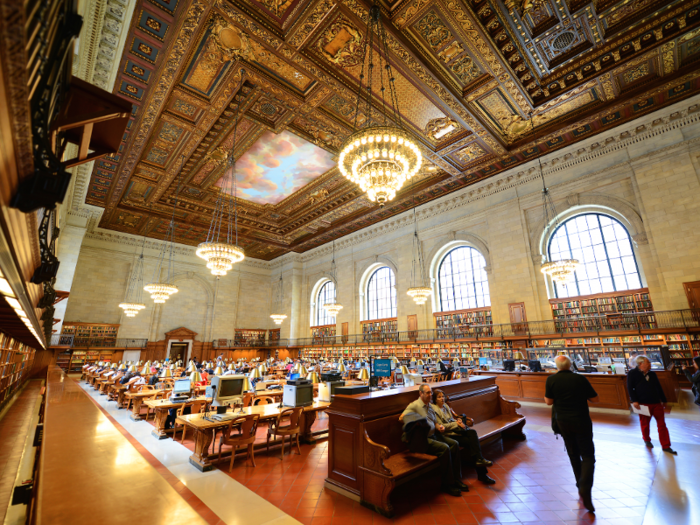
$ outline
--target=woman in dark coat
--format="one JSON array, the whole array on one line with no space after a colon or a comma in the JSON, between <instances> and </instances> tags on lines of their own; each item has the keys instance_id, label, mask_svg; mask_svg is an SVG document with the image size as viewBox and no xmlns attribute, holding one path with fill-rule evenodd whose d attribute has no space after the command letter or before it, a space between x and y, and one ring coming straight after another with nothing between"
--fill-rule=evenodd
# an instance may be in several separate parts
<instances>
[{"instance_id":1,"label":"woman in dark coat","mask_svg":"<svg viewBox=\"0 0 700 525\"><path fill-rule=\"evenodd\" d=\"M700 406L700 356L693 357L693 367L685 367L684 372L686 376L690 382L692 386L692 390L694 395L694 400L695 404Z\"/></svg>"}]
</instances>

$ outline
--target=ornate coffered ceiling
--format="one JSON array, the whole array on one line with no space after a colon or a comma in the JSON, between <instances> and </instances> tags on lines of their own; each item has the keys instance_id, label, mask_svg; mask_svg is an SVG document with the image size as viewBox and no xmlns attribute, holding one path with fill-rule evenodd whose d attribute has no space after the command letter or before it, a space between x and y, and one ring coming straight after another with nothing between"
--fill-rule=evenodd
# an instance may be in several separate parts
<instances>
[{"instance_id":1,"label":"ornate coffered ceiling","mask_svg":"<svg viewBox=\"0 0 700 525\"><path fill-rule=\"evenodd\" d=\"M300 253L535 158L697 93L700 89L700 0L657 1L653 0L386 0L382 3L403 120L419 139L426 161L424 171L383 208L373 205L332 167L342 141L352 132L355 118L361 123L374 115L356 114L355 95L362 60L363 38L369 3L345 0L139 0L135 9L113 92L133 102L134 112L118 154L96 161L85 202L105 208L100 227L162 239L165 235L178 183L183 185L177 209L176 241L193 246L204 240L228 156L234 151L239 171L239 241L249 257L270 260L291 251ZM237 109L241 114L234 148L233 125Z\"/></svg>"}]
</instances>

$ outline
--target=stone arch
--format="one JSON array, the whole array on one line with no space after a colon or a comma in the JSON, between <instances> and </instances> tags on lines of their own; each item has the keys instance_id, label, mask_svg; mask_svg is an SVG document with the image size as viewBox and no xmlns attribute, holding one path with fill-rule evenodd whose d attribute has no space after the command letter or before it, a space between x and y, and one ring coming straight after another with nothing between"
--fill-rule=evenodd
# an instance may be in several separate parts
<instances>
[{"instance_id":1,"label":"stone arch","mask_svg":"<svg viewBox=\"0 0 700 525\"><path fill-rule=\"evenodd\" d=\"M382 267L388 267L394 274L394 278L398 284L398 267L391 257L383 255L377 257L371 261L365 261L362 265L357 267L357 276L359 300L359 308L360 320L366 320L367 314L365 301L366 291L371 275L378 269ZM398 304L398 296L397 301Z\"/></svg>"},{"instance_id":2,"label":"stone arch","mask_svg":"<svg viewBox=\"0 0 700 525\"><path fill-rule=\"evenodd\" d=\"M331 279L326 275L321 275L316 281L314 285L312 286L309 300L310 310L309 326L315 326L316 321L317 317L317 309L322 306L316 303L317 299L321 289L327 282L331 282ZM338 292L336 285L336 297Z\"/></svg>"}]
</instances>

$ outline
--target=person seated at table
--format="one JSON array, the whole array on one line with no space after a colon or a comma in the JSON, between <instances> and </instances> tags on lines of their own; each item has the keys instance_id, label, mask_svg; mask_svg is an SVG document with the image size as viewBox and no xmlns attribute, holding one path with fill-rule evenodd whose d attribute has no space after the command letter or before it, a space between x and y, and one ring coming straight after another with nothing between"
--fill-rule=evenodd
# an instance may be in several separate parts
<instances>
[{"instance_id":1,"label":"person seated at table","mask_svg":"<svg viewBox=\"0 0 700 525\"><path fill-rule=\"evenodd\" d=\"M155 371L148 382L149 385L154 386L158 383L159 379L158 374L158 369L155 369Z\"/></svg>"},{"instance_id":2,"label":"person seated at table","mask_svg":"<svg viewBox=\"0 0 700 525\"><path fill-rule=\"evenodd\" d=\"M120 381L120 384L127 384L134 376L135 375L134 372L131 372L127 371L122 377Z\"/></svg>"},{"instance_id":3,"label":"person seated at table","mask_svg":"<svg viewBox=\"0 0 700 525\"><path fill-rule=\"evenodd\" d=\"M475 462L478 480L486 484L495 484L495 480L488 476L487 467L493 464L490 460L485 459L482 454L479 439L476 431L468 426L451 408L447 403L447 396L442 390L436 389L433 393L433 408L436 414L437 420L444 428L443 434L456 441L463 447L467 457Z\"/></svg>"},{"instance_id":4,"label":"person seated at table","mask_svg":"<svg viewBox=\"0 0 700 525\"><path fill-rule=\"evenodd\" d=\"M146 384L146 382L145 378L141 376L140 372L135 372L133 376L129 380L126 384L128 385L129 389L133 389L137 386Z\"/></svg>"},{"instance_id":5,"label":"person seated at table","mask_svg":"<svg viewBox=\"0 0 700 525\"><path fill-rule=\"evenodd\" d=\"M202 384L207 384L209 378L209 374L207 370L202 367L198 367L198 369L202 378Z\"/></svg>"}]
</instances>

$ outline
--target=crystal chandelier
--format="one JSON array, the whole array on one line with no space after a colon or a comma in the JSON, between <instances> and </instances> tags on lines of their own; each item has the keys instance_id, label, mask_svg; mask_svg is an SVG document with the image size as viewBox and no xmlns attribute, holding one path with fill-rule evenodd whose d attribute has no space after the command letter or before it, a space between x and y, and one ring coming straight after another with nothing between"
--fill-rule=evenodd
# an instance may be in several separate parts
<instances>
[{"instance_id":1,"label":"crystal chandelier","mask_svg":"<svg viewBox=\"0 0 700 525\"><path fill-rule=\"evenodd\" d=\"M549 261L549 250L545 248L545 261L541 267L541 272L549 277L555 282L565 286L574 279L575 272L579 269L580 265L579 261L575 259L564 259L553 261ZM543 186L542 194L543 198L543 211L545 228L552 220L554 224L552 231L557 231L560 226L555 206L545 182L541 159L538 157L539 168ZM534 132L534 122L532 128Z\"/></svg>"},{"instance_id":2,"label":"crystal chandelier","mask_svg":"<svg viewBox=\"0 0 700 525\"><path fill-rule=\"evenodd\" d=\"M136 316L140 310L145 309L146 305L141 302L143 283L143 263L145 240L144 236L141 253L135 264L127 289L124 302L118 305L122 308L126 316L132 318Z\"/></svg>"},{"instance_id":3,"label":"crystal chandelier","mask_svg":"<svg viewBox=\"0 0 700 525\"><path fill-rule=\"evenodd\" d=\"M364 43L362 67L360 71L354 127L354 131L342 146L337 166L343 175L360 186L370 200L382 206L388 201L393 199L400 188L419 171L422 161L422 156L415 140L402 126L397 96L392 69L390 64L386 33L381 22L381 10L376 0L370 9L370 18ZM381 100L381 113L373 120L373 82L377 82L380 86L375 85L375 96ZM365 107L365 119L361 128L358 128L358 117L361 104ZM387 116L387 104L391 106L393 115ZM384 99L387 85L389 101ZM368 78L366 88L362 83L364 78ZM374 73L376 64L379 72ZM375 45L380 49L375 53Z\"/></svg>"},{"instance_id":4,"label":"crystal chandelier","mask_svg":"<svg viewBox=\"0 0 700 525\"><path fill-rule=\"evenodd\" d=\"M418 237L416 211L414 206L414 224L415 226L413 242L414 255L412 263L412 286L407 290L407 294L414 300L417 305L423 305L428 299L432 292L431 288L423 285L426 283L424 263L420 242Z\"/></svg>"},{"instance_id":5,"label":"crystal chandelier","mask_svg":"<svg viewBox=\"0 0 700 525\"><path fill-rule=\"evenodd\" d=\"M165 241L161 246L157 265L154 272L154 276L152 282L144 287L144 290L151 294L154 303L160 304L164 303L173 294L178 292L178 288L172 283L173 275L173 248L175 232L175 211L177 206L181 183L182 168L184 165L184 154L181 163L180 173L178 177L178 183L174 199L173 210L170 223L166 232ZM169 248L167 274L167 280L161 281L161 276L163 264L169 244Z\"/></svg>"},{"instance_id":6,"label":"crystal chandelier","mask_svg":"<svg viewBox=\"0 0 700 525\"><path fill-rule=\"evenodd\" d=\"M337 301L337 271L334 254L335 254L334 241L333 242L333 252L330 272L329 274L332 281L334 285L334 298L332 302L329 302L322 305L327 312L330 316L335 318L343 307Z\"/></svg>"},{"instance_id":7,"label":"crystal chandelier","mask_svg":"<svg viewBox=\"0 0 700 525\"><path fill-rule=\"evenodd\" d=\"M281 311L283 308L283 282L281 274L279 281L276 294L276 310ZM287 317L284 313L279 313L277 314L271 314L270 316L277 325L281 325L282 323Z\"/></svg>"},{"instance_id":8,"label":"crystal chandelier","mask_svg":"<svg viewBox=\"0 0 700 525\"><path fill-rule=\"evenodd\" d=\"M225 276L227 272L232 269L234 264L242 261L245 257L244 250L238 246L235 156L234 152L236 143L237 126L241 101L237 100L240 93L234 97L236 108L233 135L233 144L231 153L228 159L230 164L224 175L221 189L217 198L206 241L198 245L196 252L197 256L207 261L207 266L214 276ZM222 233L222 226L226 232Z\"/></svg>"}]
</instances>

